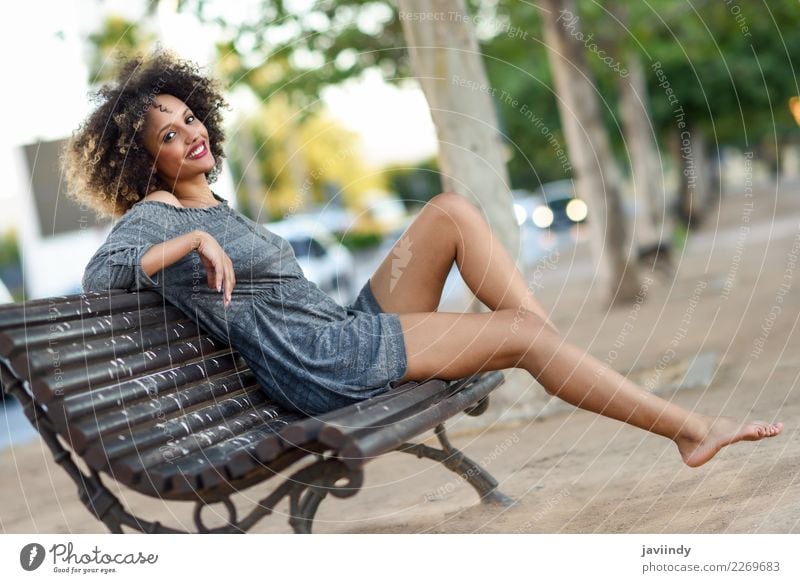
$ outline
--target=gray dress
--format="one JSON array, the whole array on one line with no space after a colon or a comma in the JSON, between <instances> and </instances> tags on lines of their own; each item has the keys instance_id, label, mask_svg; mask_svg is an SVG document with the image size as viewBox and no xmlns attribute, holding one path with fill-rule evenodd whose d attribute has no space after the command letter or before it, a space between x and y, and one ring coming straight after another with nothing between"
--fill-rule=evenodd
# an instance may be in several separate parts
<instances>
[{"instance_id":1,"label":"gray dress","mask_svg":"<svg viewBox=\"0 0 800 583\"><path fill-rule=\"evenodd\" d=\"M382 393L397 385L407 370L406 352L398 314L382 312L367 282L354 302L344 308L304 276L289 242L231 208L223 198L213 194L220 204L209 208L182 208L156 201L138 201L118 221L86 267L81 284L85 291L119 288L130 290L154 289L224 343L236 349L252 369L265 393L283 406L314 416ZM141 268L141 257L150 246L194 230L204 230L213 236L232 260L237 281L227 310L223 306L223 294L208 287L206 273L198 254L193 252L150 278Z\"/></svg>"}]
</instances>

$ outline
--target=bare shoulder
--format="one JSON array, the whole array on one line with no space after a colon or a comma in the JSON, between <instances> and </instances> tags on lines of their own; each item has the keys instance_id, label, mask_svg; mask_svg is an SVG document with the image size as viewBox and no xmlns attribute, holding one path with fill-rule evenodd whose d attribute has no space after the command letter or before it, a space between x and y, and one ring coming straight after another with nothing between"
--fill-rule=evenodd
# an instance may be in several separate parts
<instances>
[{"instance_id":1,"label":"bare shoulder","mask_svg":"<svg viewBox=\"0 0 800 583\"><path fill-rule=\"evenodd\" d=\"M163 190L157 190L145 196L143 200L148 201L152 201L161 202L172 205L178 207L182 207L179 200L173 194Z\"/></svg>"}]
</instances>

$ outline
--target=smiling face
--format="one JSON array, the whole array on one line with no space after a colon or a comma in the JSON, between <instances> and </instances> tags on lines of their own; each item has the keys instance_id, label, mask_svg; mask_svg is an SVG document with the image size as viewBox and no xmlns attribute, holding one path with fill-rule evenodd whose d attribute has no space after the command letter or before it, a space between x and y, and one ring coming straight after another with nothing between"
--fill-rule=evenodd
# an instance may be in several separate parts
<instances>
[{"instance_id":1,"label":"smiling face","mask_svg":"<svg viewBox=\"0 0 800 583\"><path fill-rule=\"evenodd\" d=\"M207 129L186 104L178 98L167 94L162 94L157 97L147 113L143 139L145 148L154 158L158 172L170 184L189 179L198 175L210 172L214 167L215 161L210 149Z\"/></svg>"}]
</instances>

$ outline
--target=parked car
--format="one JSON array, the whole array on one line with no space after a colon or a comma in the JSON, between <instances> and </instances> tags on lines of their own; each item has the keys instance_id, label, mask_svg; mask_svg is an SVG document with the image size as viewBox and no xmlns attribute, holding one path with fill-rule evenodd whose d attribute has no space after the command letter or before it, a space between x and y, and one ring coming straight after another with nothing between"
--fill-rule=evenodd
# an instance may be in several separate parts
<instances>
[{"instance_id":1,"label":"parked car","mask_svg":"<svg viewBox=\"0 0 800 583\"><path fill-rule=\"evenodd\" d=\"M320 224L329 231L334 234L339 234L344 233L353 228L355 221L355 214L349 210L340 206L328 205L329 206L315 208L306 213L295 215L297 217L307 218Z\"/></svg>"},{"instance_id":2,"label":"parked car","mask_svg":"<svg viewBox=\"0 0 800 583\"><path fill-rule=\"evenodd\" d=\"M8 289L5 285L1 279L0 281L0 304L11 303L14 301L12 296Z\"/></svg>"},{"instance_id":3,"label":"parked car","mask_svg":"<svg viewBox=\"0 0 800 583\"><path fill-rule=\"evenodd\" d=\"M382 234L386 235L402 227L407 223L408 216L404 203L391 193L376 190L371 192L373 196L372 200L366 205L364 212L369 221L376 225Z\"/></svg>"},{"instance_id":4,"label":"parked car","mask_svg":"<svg viewBox=\"0 0 800 583\"><path fill-rule=\"evenodd\" d=\"M1 279L0 282L0 304L13 303L13 298L11 294ZM4 400L5 396L5 392L0 390L0 403Z\"/></svg>"},{"instance_id":5,"label":"parked car","mask_svg":"<svg viewBox=\"0 0 800 583\"><path fill-rule=\"evenodd\" d=\"M521 227L534 225L533 219L534 210L544 204L544 199L540 196L535 195L531 192L526 190L513 190L512 195L514 202L514 212L517 224Z\"/></svg>"},{"instance_id":6,"label":"parked car","mask_svg":"<svg viewBox=\"0 0 800 583\"><path fill-rule=\"evenodd\" d=\"M573 181L569 180L563 180L542 184L535 192L525 195L521 195L526 191L513 191L519 193L515 198L515 212L519 224L522 225L529 221L535 226L541 229L566 230L577 224L585 221L588 214L588 207L584 201L578 197L575 191Z\"/></svg>"},{"instance_id":7,"label":"parked car","mask_svg":"<svg viewBox=\"0 0 800 583\"><path fill-rule=\"evenodd\" d=\"M294 250L295 256L306 278L317 285L343 306L354 299L355 263L352 254L320 223L311 219L294 217L288 220L265 224L266 228L288 241Z\"/></svg>"}]
</instances>

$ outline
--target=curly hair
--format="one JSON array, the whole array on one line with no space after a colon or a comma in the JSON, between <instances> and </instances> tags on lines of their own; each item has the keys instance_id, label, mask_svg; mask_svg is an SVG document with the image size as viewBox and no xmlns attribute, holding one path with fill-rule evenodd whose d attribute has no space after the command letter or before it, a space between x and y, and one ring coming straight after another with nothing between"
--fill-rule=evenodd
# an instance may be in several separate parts
<instances>
[{"instance_id":1,"label":"curly hair","mask_svg":"<svg viewBox=\"0 0 800 583\"><path fill-rule=\"evenodd\" d=\"M98 105L67 141L60 154L69 196L93 208L101 216L120 217L135 203L157 189L172 192L172 187L158 175L154 157L144 148L143 133L147 110L159 94L170 94L185 102L208 131L210 150L216 161L214 168L206 174L207 180L213 183L217 178L225 155L222 146L225 139L220 108L228 107L218 81L200 73L196 64L182 59L169 50L157 49L147 59L139 55L128 58L122 65L115 79L91 94L91 100Z\"/></svg>"}]
</instances>

